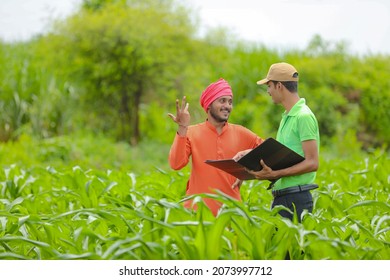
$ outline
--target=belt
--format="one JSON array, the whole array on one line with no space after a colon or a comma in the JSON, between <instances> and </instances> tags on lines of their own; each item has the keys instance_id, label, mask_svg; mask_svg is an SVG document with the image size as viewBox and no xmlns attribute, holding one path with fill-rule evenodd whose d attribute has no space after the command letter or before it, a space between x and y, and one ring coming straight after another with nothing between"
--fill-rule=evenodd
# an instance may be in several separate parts
<instances>
[{"instance_id":1,"label":"belt","mask_svg":"<svg viewBox=\"0 0 390 280\"><path fill-rule=\"evenodd\" d=\"M284 195L306 191L318 188L318 185L316 184L308 184L304 185L301 185L290 187L284 189L276 190L272 190L272 195L275 197L283 196Z\"/></svg>"}]
</instances>

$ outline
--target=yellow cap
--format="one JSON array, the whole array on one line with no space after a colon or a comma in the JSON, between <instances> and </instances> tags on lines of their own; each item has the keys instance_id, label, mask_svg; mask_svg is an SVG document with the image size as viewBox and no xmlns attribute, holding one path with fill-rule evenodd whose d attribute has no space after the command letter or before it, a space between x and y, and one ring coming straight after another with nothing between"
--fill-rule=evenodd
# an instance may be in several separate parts
<instances>
[{"instance_id":1,"label":"yellow cap","mask_svg":"<svg viewBox=\"0 0 390 280\"><path fill-rule=\"evenodd\" d=\"M270 81L278 81L282 82L287 81L298 81L298 73L296 69L291 65L287 63L283 62L279 63L272 64L267 75L267 77L257 82L257 84L262 85L267 83Z\"/></svg>"}]
</instances>

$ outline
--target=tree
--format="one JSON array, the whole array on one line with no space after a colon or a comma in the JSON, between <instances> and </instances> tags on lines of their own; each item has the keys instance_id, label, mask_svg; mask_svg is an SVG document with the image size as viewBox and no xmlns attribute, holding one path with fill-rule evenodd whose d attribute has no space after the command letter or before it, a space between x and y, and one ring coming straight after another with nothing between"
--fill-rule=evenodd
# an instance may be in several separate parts
<instances>
[{"instance_id":1,"label":"tree","mask_svg":"<svg viewBox=\"0 0 390 280\"><path fill-rule=\"evenodd\" d=\"M93 9L87 8L81 9L78 13L56 26L53 36L50 41L57 42L58 46L71 64L72 73L84 86L84 93L80 98L89 114L90 123L95 123L96 128L101 129L106 132L113 131L118 140L125 140L133 144L137 144L140 138L139 119L139 111L142 98L149 92L159 91L164 96L162 89L173 80L184 64L185 57L189 57L191 36L193 28L184 8L174 8L172 2L159 3L152 5L153 1L129 1L130 5L123 1L109 1L102 6L93 5Z\"/></svg>"}]
</instances>

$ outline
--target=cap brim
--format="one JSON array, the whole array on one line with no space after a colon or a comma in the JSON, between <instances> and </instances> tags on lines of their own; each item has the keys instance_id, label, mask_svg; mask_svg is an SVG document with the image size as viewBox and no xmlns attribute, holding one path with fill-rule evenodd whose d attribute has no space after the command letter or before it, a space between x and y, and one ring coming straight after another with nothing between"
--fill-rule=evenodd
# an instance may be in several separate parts
<instances>
[{"instance_id":1,"label":"cap brim","mask_svg":"<svg viewBox=\"0 0 390 280\"><path fill-rule=\"evenodd\" d=\"M257 82L258 85L263 85L268 83L270 81L266 78L264 79L263 79Z\"/></svg>"}]
</instances>

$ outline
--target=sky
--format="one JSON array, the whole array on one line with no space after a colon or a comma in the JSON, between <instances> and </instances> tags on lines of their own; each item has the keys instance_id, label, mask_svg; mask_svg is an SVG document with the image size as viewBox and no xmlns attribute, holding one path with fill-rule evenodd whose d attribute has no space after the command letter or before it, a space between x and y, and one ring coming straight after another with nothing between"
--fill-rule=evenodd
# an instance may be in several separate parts
<instances>
[{"instance_id":1,"label":"sky","mask_svg":"<svg viewBox=\"0 0 390 280\"><path fill-rule=\"evenodd\" d=\"M236 38L248 41L258 42L268 47L282 50L287 49L305 49L313 36L319 34L324 40L334 43L343 42L347 45L347 50L354 54L390 54L390 0L246 0L181 0L181 2L190 6L197 12L200 20L199 33L204 34L209 28L224 27L232 33ZM82 0L0 0L0 39L5 41L26 40L39 33L44 33L51 19L65 17L75 11Z\"/></svg>"}]
</instances>

